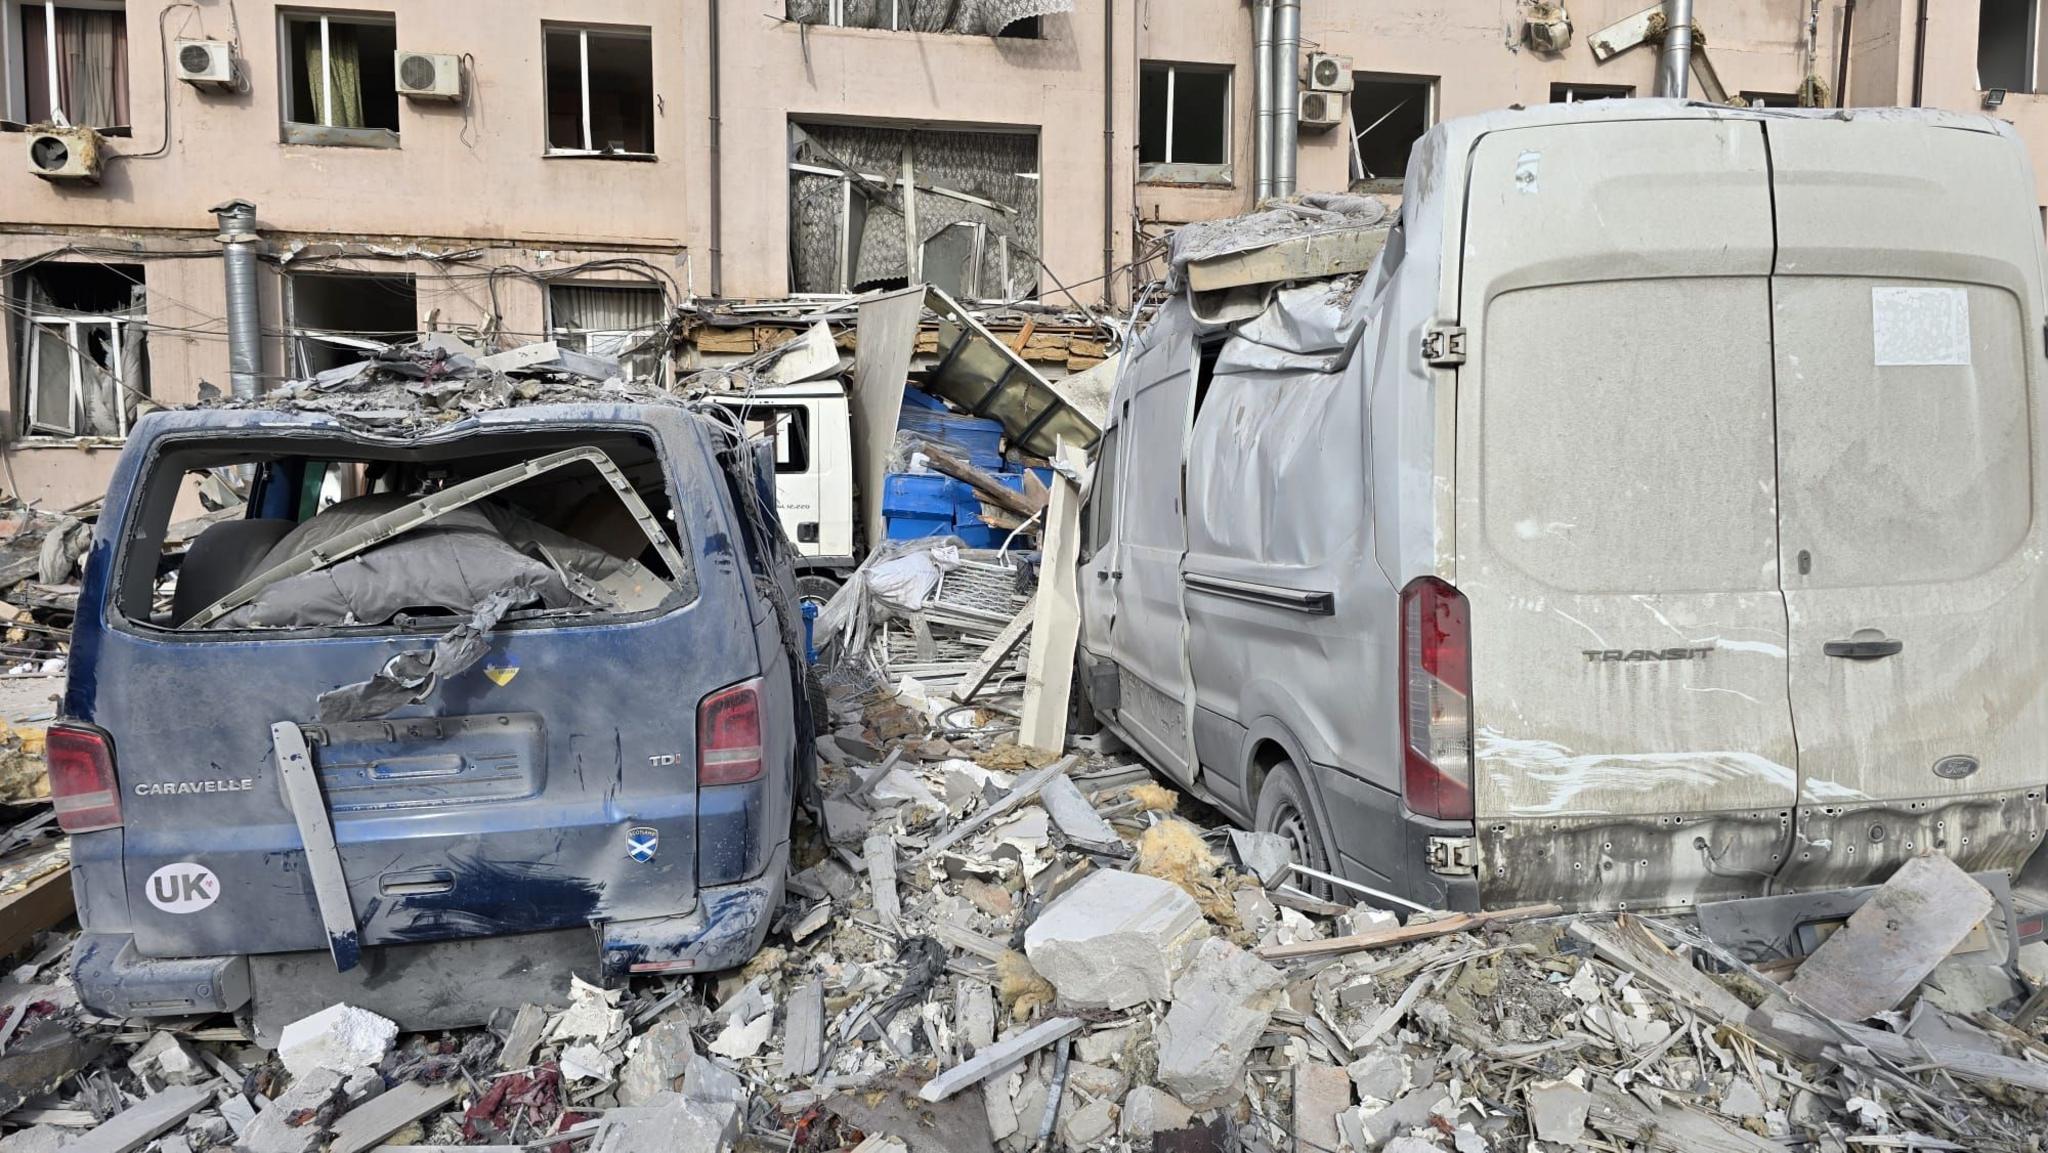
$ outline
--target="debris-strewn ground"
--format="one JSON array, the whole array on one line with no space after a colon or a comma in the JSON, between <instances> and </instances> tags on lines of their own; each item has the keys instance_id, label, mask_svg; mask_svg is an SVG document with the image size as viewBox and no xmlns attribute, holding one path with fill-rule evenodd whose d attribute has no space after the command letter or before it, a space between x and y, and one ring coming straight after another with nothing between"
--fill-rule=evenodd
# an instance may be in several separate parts
<instances>
[{"instance_id":1,"label":"debris-strewn ground","mask_svg":"<svg viewBox=\"0 0 2048 1153\"><path fill-rule=\"evenodd\" d=\"M363 1150L383 1147L647 1150L1232 1150L1538 1150L2041 1149L2048 1062L2034 998L1998 968L1999 943L1953 941L1902 897L1915 884L1976 885L1936 857L1821 948L1792 989L1710 943L1685 921L1560 915L1545 907L1477 915L1403 909L1296 870L1282 840L1228 831L1205 808L1161 785L1105 736L1076 738L1061 752L1015 746L1015 694L951 702L912 678L890 683L857 654L831 676L832 733L820 739L826 829L802 825L788 900L766 951L737 973L645 980L611 991L574 981L564 1011L505 1004L491 1029L405 1035L376 1015L341 1005L289 1027L277 1052L258 1049L229 1018L123 1023L84 1012L65 981L68 937L45 934L0 991L0 1150ZM1934 981L1904 995L1835 980L1872 956L1871 932L1922 946ZM874 628L938 629L940 645L989 631L983 621L923 622L897 602ZM1824 993L1879 1006L1854 1024L1808 1011ZM1011 612L1024 595L975 574Z\"/></svg>"}]
</instances>

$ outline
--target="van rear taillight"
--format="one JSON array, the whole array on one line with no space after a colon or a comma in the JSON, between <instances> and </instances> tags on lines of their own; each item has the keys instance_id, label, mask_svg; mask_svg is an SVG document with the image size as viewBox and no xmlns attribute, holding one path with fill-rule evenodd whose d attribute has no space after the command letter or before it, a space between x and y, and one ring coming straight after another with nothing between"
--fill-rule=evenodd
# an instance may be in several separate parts
<instances>
[{"instance_id":1,"label":"van rear taillight","mask_svg":"<svg viewBox=\"0 0 2048 1153\"><path fill-rule=\"evenodd\" d=\"M721 690L704 699L698 710L698 784L702 786L742 783L759 777L764 769L760 717L760 678Z\"/></svg>"},{"instance_id":2,"label":"van rear taillight","mask_svg":"<svg viewBox=\"0 0 2048 1153\"><path fill-rule=\"evenodd\" d=\"M117 827L123 822L111 738L97 727L62 722L51 725L46 735L46 758L55 814L61 828L72 834Z\"/></svg>"},{"instance_id":3,"label":"van rear taillight","mask_svg":"<svg viewBox=\"0 0 2048 1153\"><path fill-rule=\"evenodd\" d=\"M1469 608L1466 598L1452 586L1432 576L1412 580L1402 593L1401 661L1401 701L1404 747L1403 795L1409 810L1436 819L1470 819L1473 814L1473 782Z\"/></svg>"}]
</instances>

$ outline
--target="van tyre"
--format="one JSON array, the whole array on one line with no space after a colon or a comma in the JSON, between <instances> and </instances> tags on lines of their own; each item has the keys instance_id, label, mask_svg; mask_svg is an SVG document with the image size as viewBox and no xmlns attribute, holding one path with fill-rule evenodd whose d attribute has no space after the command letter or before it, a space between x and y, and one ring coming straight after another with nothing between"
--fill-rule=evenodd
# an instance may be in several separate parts
<instances>
[{"instance_id":1,"label":"van tyre","mask_svg":"<svg viewBox=\"0 0 2048 1153\"><path fill-rule=\"evenodd\" d=\"M832 578L821 574L812 573L798 576L795 583L799 605L806 603L814 603L822 611L823 607L840 588L840 583Z\"/></svg>"},{"instance_id":2,"label":"van tyre","mask_svg":"<svg viewBox=\"0 0 2048 1153\"><path fill-rule=\"evenodd\" d=\"M1281 761L1269 770L1258 795L1255 830L1277 834L1288 840L1291 860L1308 868L1327 873L1332 872L1329 855L1305 787L1296 769L1289 762ZM1329 899L1328 883L1299 877L1298 886L1320 898Z\"/></svg>"}]
</instances>

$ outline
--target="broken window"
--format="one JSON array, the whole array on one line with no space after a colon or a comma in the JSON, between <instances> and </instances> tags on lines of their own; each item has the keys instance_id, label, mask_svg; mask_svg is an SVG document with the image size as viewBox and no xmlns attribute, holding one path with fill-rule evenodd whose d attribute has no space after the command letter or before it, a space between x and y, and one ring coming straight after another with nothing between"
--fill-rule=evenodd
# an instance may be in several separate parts
<instances>
[{"instance_id":1,"label":"broken window","mask_svg":"<svg viewBox=\"0 0 2048 1153\"><path fill-rule=\"evenodd\" d=\"M360 360L392 344L415 338L418 328L418 305L414 278L409 275L378 275L351 273L294 273L287 278L287 321L291 336L292 372L302 378Z\"/></svg>"},{"instance_id":2,"label":"broken window","mask_svg":"<svg viewBox=\"0 0 2048 1153\"><path fill-rule=\"evenodd\" d=\"M1229 182L1229 146L1231 130L1231 69L1227 66L1179 64L1148 61L1141 63L1139 93L1140 122L1139 137L1140 178L1151 181L1200 183Z\"/></svg>"},{"instance_id":3,"label":"broken window","mask_svg":"<svg viewBox=\"0 0 2048 1153\"><path fill-rule=\"evenodd\" d=\"M1434 77L1362 74L1355 76L1351 104L1352 123L1355 127L1353 159L1354 179L1391 182L1396 185L1404 178L1412 147L1435 122L1435 97L1437 81Z\"/></svg>"},{"instance_id":4,"label":"broken window","mask_svg":"<svg viewBox=\"0 0 2048 1153\"><path fill-rule=\"evenodd\" d=\"M1626 99L1633 96L1635 90L1630 86L1553 83L1550 89L1550 103L1572 103L1611 99Z\"/></svg>"},{"instance_id":5,"label":"broken window","mask_svg":"<svg viewBox=\"0 0 2048 1153\"><path fill-rule=\"evenodd\" d=\"M839 27L927 32L1033 39L1042 37L1042 16L1073 10L1073 0L863 0L786 0L785 15L792 22Z\"/></svg>"},{"instance_id":6,"label":"broken window","mask_svg":"<svg viewBox=\"0 0 2048 1153\"><path fill-rule=\"evenodd\" d=\"M1037 136L1018 132L921 130L791 123L791 287L798 293L849 293L921 282L938 284L957 297L987 300L1029 299L1037 294L1040 235Z\"/></svg>"},{"instance_id":7,"label":"broken window","mask_svg":"<svg viewBox=\"0 0 2048 1153\"><path fill-rule=\"evenodd\" d=\"M132 623L205 631L333 627L442 631L500 597L503 622L545 624L587 620L594 614L642 612L689 598L693 583L658 450L645 436L603 429L483 434L426 445L372 445L344 438L277 440L233 435L177 439L151 468L142 492L142 520L120 563L119 610ZM181 541L168 523L179 492L221 474L247 478L245 515L205 526Z\"/></svg>"},{"instance_id":8,"label":"broken window","mask_svg":"<svg viewBox=\"0 0 2048 1153\"><path fill-rule=\"evenodd\" d=\"M648 29L612 28L566 28L550 26L545 30L545 66L548 150L550 154L646 158L654 155L654 97L652 39Z\"/></svg>"},{"instance_id":9,"label":"broken window","mask_svg":"<svg viewBox=\"0 0 2048 1153\"><path fill-rule=\"evenodd\" d=\"M744 408L744 423L750 437L765 437L773 446L775 472L779 474L799 474L809 470L811 457L810 416L808 409L798 406L773 406L749 405Z\"/></svg>"},{"instance_id":10,"label":"broken window","mask_svg":"<svg viewBox=\"0 0 2048 1153\"><path fill-rule=\"evenodd\" d=\"M23 0L12 7L18 12L17 35L0 35L0 46L12 41L21 67L8 70L19 78L19 88L9 95L18 118L28 123L58 123L92 127L121 136L130 124L128 34L125 11L120 3L55 4L42 0Z\"/></svg>"},{"instance_id":11,"label":"broken window","mask_svg":"<svg viewBox=\"0 0 2048 1153\"><path fill-rule=\"evenodd\" d=\"M1977 55L1977 83L1980 90L1999 89L2018 92L2035 92L2040 14L2039 0L1981 0Z\"/></svg>"},{"instance_id":12,"label":"broken window","mask_svg":"<svg viewBox=\"0 0 2048 1153\"><path fill-rule=\"evenodd\" d=\"M619 361L626 381L660 381L666 344L668 305L661 287L653 285L628 285L556 284L549 287L550 336L560 347Z\"/></svg>"},{"instance_id":13,"label":"broken window","mask_svg":"<svg viewBox=\"0 0 2048 1153\"><path fill-rule=\"evenodd\" d=\"M396 22L385 14L351 13L347 16L319 14L286 14L282 16L284 138L287 143L397 147L399 126L395 71Z\"/></svg>"},{"instance_id":14,"label":"broken window","mask_svg":"<svg viewBox=\"0 0 2048 1153\"><path fill-rule=\"evenodd\" d=\"M124 437L141 401L148 396L146 300L141 265L50 262L14 274L9 285L9 309L17 318L16 410L21 414L20 429L26 435Z\"/></svg>"}]
</instances>

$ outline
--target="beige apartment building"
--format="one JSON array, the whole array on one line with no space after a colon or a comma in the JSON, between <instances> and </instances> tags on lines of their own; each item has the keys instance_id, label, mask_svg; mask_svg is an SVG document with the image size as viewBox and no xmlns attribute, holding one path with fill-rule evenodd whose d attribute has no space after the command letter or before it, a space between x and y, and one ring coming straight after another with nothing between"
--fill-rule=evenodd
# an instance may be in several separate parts
<instances>
[{"instance_id":1,"label":"beige apartment building","mask_svg":"<svg viewBox=\"0 0 2048 1153\"><path fill-rule=\"evenodd\" d=\"M336 367L406 333L441 332L492 348L551 338L658 374L671 319L684 303L828 296L922 278L975 301L1118 306L1159 269L1160 239L1173 223L1238 213L1254 204L1253 0L374 0L306 6L224 1L0 0L0 289L5 301L0 488L58 507L101 491L128 423L141 411L229 388L228 301L216 207L237 199L255 204L264 384ZM1411 142L1437 120L1508 105L1652 94L1656 44L1596 54L1594 34L1641 11L1641 0L1300 0L1302 89L1296 189L1396 191ZM1994 109L2048 156L2048 95L2037 95L2042 0L1697 0L1694 17L1715 75L1730 96L1767 104L1811 100ZM77 135L39 133L54 123L99 129L98 155Z\"/></svg>"}]
</instances>

